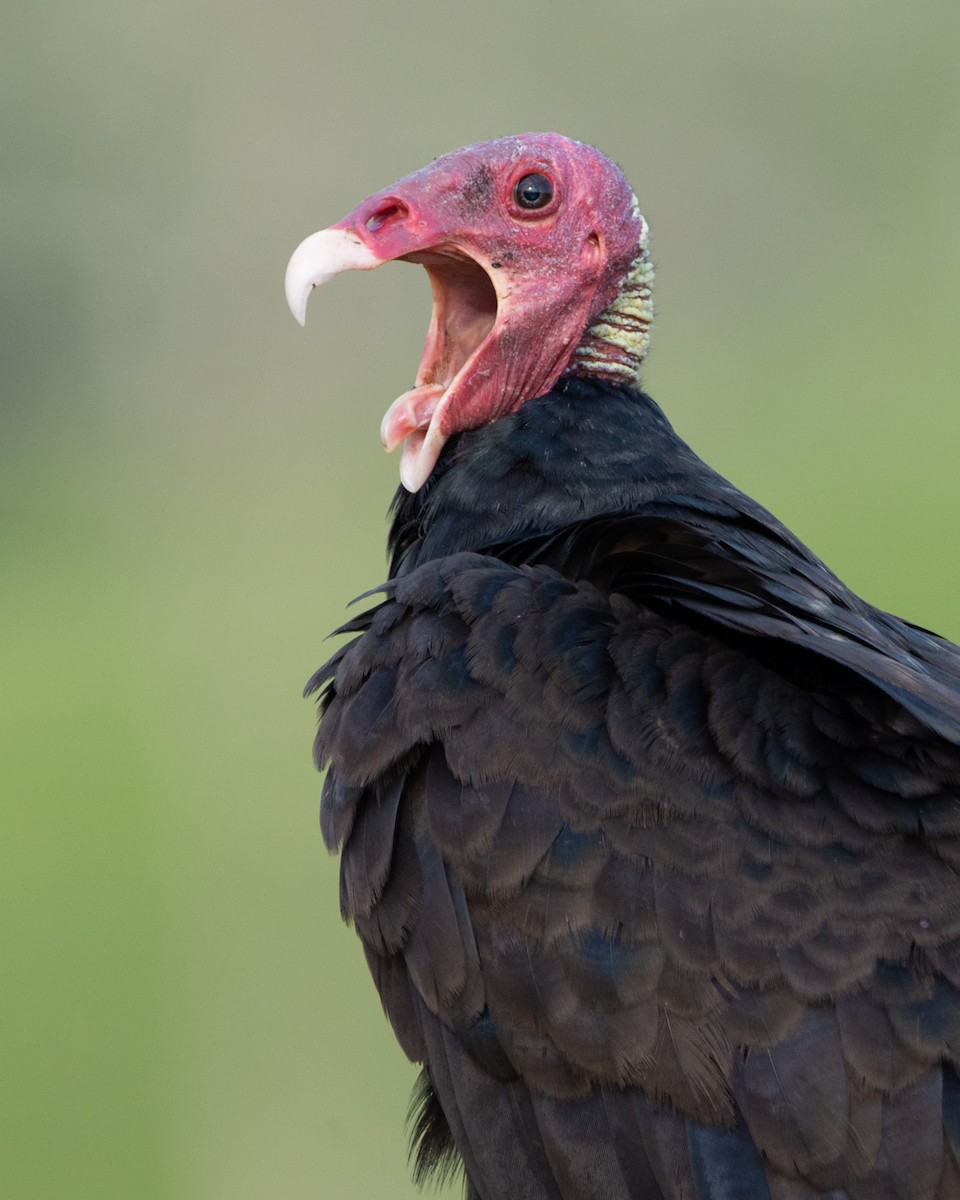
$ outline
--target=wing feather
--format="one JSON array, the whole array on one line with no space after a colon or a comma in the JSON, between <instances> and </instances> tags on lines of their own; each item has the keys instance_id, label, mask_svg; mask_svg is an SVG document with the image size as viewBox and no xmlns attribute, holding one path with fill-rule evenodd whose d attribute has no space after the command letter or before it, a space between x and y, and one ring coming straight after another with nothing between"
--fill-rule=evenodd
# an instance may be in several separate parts
<instances>
[{"instance_id":1,"label":"wing feather","mask_svg":"<svg viewBox=\"0 0 960 1200\"><path fill-rule=\"evenodd\" d=\"M702 529L688 534L685 551L651 548L643 572L636 569L640 533L609 527L634 565L617 576L624 591L609 594L589 578L571 581L544 560L527 566L469 553L432 561L387 585L385 602L351 624L358 637L334 658L317 753L330 766L323 798L323 831L330 845L343 844L343 908L363 939L385 1005L409 1055L430 1063L430 1079L476 1195L581 1200L583 1196L794 1200L848 1186L848 1196L935 1200L957 1175L958 1086L951 1066L960 1064L960 909L956 844L960 823L960 752L951 740L955 696L931 719L954 665L923 675L928 643L912 632L899 639L883 669L884 629L852 609L822 638L833 596L812 569L788 580L748 555L715 578L717 553ZM811 650L804 659L753 648L761 637Z\"/></svg>"}]
</instances>

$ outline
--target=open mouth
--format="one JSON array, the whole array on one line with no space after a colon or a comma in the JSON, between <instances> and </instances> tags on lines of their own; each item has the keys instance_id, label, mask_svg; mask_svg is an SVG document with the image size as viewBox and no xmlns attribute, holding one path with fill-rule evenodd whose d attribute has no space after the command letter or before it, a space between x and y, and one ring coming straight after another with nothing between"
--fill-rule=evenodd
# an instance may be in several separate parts
<instances>
[{"instance_id":1,"label":"open mouth","mask_svg":"<svg viewBox=\"0 0 960 1200\"><path fill-rule=\"evenodd\" d=\"M437 425L438 409L447 394L453 395L454 385L467 374L473 361L492 334L498 316L498 296L492 280L481 265L458 250L442 247L403 256L403 260L423 265L430 279L433 299L433 311L414 387L396 400L385 415L381 428L381 438L388 452L404 442L404 460L415 461L429 430Z\"/></svg>"},{"instance_id":2,"label":"open mouth","mask_svg":"<svg viewBox=\"0 0 960 1200\"><path fill-rule=\"evenodd\" d=\"M487 272L474 260L457 254L425 254L410 256L409 261L420 262L426 269L430 279L433 295L433 315L417 379L417 384L442 384L447 388L490 332L497 317L497 294Z\"/></svg>"}]
</instances>

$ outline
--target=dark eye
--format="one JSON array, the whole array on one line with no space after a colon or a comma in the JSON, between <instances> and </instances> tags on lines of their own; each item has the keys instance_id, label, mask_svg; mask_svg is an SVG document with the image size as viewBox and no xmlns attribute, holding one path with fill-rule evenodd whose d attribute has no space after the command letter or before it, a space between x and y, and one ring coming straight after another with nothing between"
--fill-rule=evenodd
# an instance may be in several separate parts
<instances>
[{"instance_id":1,"label":"dark eye","mask_svg":"<svg viewBox=\"0 0 960 1200\"><path fill-rule=\"evenodd\" d=\"M519 207L532 210L542 208L552 200L554 193L553 183L544 175L539 173L531 173L521 178L514 187L514 197Z\"/></svg>"}]
</instances>

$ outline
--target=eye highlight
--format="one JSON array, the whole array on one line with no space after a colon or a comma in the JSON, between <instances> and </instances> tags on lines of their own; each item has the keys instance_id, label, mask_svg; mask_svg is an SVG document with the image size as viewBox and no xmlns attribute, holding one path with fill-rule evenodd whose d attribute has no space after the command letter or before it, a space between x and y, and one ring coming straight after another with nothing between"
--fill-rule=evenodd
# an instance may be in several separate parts
<instances>
[{"instance_id":1,"label":"eye highlight","mask_svg":"<svg viewBox=\"0 0 960 1200\"><path fill-rule=\"evenodd\" d=\"M531 173L522 177L516 184L514 188L514 199L519 207L528 210L534 210L542 208L549 204L554 195L554 188L550 179L541 173Z\"/></svg>"}]
</instances>

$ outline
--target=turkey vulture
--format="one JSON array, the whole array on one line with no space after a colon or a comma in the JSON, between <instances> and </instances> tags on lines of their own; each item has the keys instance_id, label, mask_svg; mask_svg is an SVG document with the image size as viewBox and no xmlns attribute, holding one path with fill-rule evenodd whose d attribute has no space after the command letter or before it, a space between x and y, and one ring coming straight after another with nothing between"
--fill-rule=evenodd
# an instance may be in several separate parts
<instances>
[{"instance_id":1,"label":"turkey vulture","mask_svg":"<svg viewBox=\"0 0 960 1200\"><path fill-rule=\"evenodd\" d=\"M478 143L435 160L300 244L287 268L287 300L302 322L310 289L339 272L399 259L424 265L433 287L433 314L415 385L389 407L381 431L387 449L404 448L389 540L392 567L374 605L341 628L354 636L309 682L322 707L315 757L326 773L320 817L326 845L341 850L341 912L356 928L387 1015L407 1056L423 1066L414 1115L417 1178L463 1166L470 1200L945 1200L960 1193L960 648L861 601L775 518L696 458L638 383L652 316L648 228L621 170L594 149L548 133Z\"/></svg>"}]
</instances>

